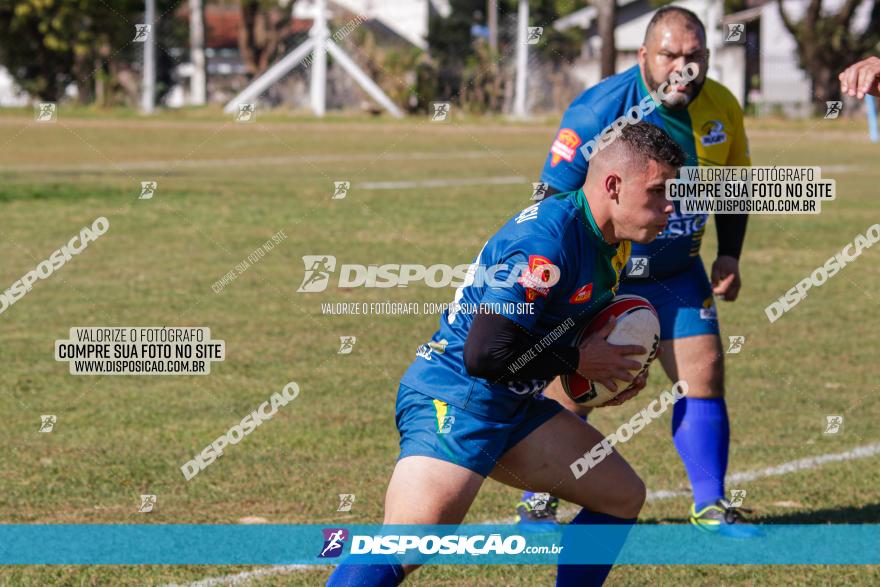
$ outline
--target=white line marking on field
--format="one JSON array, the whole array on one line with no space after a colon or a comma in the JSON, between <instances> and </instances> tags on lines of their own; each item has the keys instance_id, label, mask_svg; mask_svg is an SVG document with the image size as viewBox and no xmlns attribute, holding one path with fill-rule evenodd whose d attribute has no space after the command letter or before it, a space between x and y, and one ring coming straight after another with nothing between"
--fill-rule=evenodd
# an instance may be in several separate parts
<instances>
[{"instance_id":1,"label":"white line marking on field","mask_svg":"<svg viewBox=\"0 0 880 587\"><path fill-rule=\"evenodd\" d=\"M831 463L867 458L880 454L880 442L854 448L848 451L804 458L784 463L780 465L751 471L746 471L729 475L726 480L727 484L746 482L768 477L779 476L812 469ZM251 580L266 576L306 570L319 570L326 567L315 565L277 565L252 571L244 572L233 575L211 578L189 584L185 587L212 587L224 585L240 585ZM647 493L647 501L655 501L691 495L689 491L659 490ZM501 521L497 520L488 520L480 523L485 524L509 523L511 519ZM577 508L560 508L560 513L574 513ZM184 587L177 584L171 584L163 587Z\"/></svg>"},{"instance_id":2,"label":"white line marking on field","mask_svg":"<svg viewBox=\"0 0 880 587\"><path fill-rule=\"evenodd\" d=\"M412 188L461 186L480 185L501 185L522 184L526 184L526 179L521 176L506 176L502 177L484 177L470 178L403 181L369 182L360 183L356 186L362 189L379 190L408 189Z\"/></svg>"},{"instance_id":3,"label":"white line marking on field","mask_svg":"<svg viewBox=\"0 0 880 587\"><path fill-rule=\"evenodd\" d=\"M208 578L184 585L180 585L176 583L168 584L162 587L212 587L230 585L241 585L249 583L252 580L263 577L321 568L320 566L312 565L276 565L251 571L242 572L237 574L218 577Z\"/></svg>"},{"instance_id":4,"label":"white line marking on field","mask_svg":"<svg viewBox=\"0 0 880 587\"><path fill-rule=\"evenodd\" d=\"M779 476L815 468L829 463L846 461L871 457L880 453L880 442L855 448L841 453L826 454L814 457L809 457L787 462L777 466L731 474L726 477L725 484L729 486L736 483L748 482L767 477ZM647 492L646 501L658 501L673 498L690 496L691 492L686 490L660 490ZM577 508L572 508L571 513L575 512ZM561 512L565 513L565 509L560 508Z\"/></svg>"},{"instance_id":5,"label":"white line marking on field","mask_svg":"<svg viewBox=\"0 0 880 587\"><path fill-rule=\"evenodd\" d=\"M765 468L760 470L737 473L729 476L727 481L733 483L750 481L766 477L785 475L790 473L812 469L829 463L846 461L871 457L880 453L880 442L855 448L841 453L828 454L812 457L808 457L788 462L778 466Z\"/></svg>"},{"instance_id":6,"label":"white line marking on field","mask_svg":"<svg viewBox=\"0 0 880 587\"><path fill-rule=\"evenodd\" d=\"M656 491L651 491L647 492L646 501L656 501L689 495L690 491L678 490L660 490Z\"/></svg>"},{"instance_id":7,"label":"white line marking on field","mask_svg":"<svg viewBox=\"0 0 880 587\"><path fill-rule=\"evenodd\" d=\"M867 166L846 164L838 164L834 165L828 165L820 167L823 174L828 173L842 173L854 171L866 171L869 169Z\"/></svg>"},{"instance_id":8,"label":"white line marking on field","mask_svg":"<svg viewBox=\"0 0 880 587\"><path fill-rule=\"evenodd\" d=\"M102 172L111 173L121 170L174 170L180 168L195 168L241 166L305 164L390 161L482 159L496 155L492 152L483 150L436 152L405 152L397 153L389 152L378 155L370 153L332 154L227 158L213 159L154 160L118 162L108 165L104 163L36 164L4 165L3 171L26 172L30 171L51 172ZM532 155L533 151L497 151L507 155Z\"/></svg>"}]
</instances>

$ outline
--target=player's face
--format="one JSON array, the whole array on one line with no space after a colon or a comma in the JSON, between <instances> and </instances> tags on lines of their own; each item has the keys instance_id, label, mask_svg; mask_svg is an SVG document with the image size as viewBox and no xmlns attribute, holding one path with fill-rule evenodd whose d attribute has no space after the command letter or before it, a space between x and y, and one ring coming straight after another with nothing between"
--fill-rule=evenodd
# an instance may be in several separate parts
<instances>
[{"instance_id":1,"label":"player's face","mask_svg":"<svg viewBox=\"0 0 880 587\"><path fill-rule=\"evenodd\" d=\"M676 170L671 166L649 159L646 167L634 168L622 178L614 215L615 233L618 237L643 244L651 242L665 229L669 216L674 210L674 204L666 198L666 180L675 178Z\"/></svg>"},{"instance_id":2,"label":"player's face","mask_svg":"<svg viewBox=\"0 0 880 587\"><path fill-rule=\"evenodd\" d=\"M650 91L656 91L660 85L667 81L673 73L680 73L686 64L693 62L699 66L699 73L696 79L685 85L673 85L667 91L673 91L663 102L664 106L674 109L684 109L696 98L705 82L708 65L708 54L703 37L699 32L688 27L686 22L679 19L669 18L657 25L638 53L646 85Z\"/></svg>"}]
</instances>

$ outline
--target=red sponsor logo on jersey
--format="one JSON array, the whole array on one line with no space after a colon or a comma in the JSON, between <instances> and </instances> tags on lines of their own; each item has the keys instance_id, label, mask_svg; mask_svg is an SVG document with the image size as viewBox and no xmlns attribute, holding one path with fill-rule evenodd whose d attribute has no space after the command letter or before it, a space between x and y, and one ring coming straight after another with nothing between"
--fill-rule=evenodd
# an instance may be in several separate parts
<instances>
[{"instance_id":1,"label":"red sponsor logo on jersey","mask_svg":"<svg viewBox=\"0 0 880 587\"><path fill-rule=\"evenodd\" d=\"M524 268L523 272L518 281L526 290L526 298L528 302L534 301L538 296L547 297L551 287L558 279L558 274L556 275L557 279L554 279L554 272L555 266L550 260L545 257L537 255L530 255L528 259L529 263L528 268Z\"/></svg>"},{"instance_id":2,"label":"red sponsor logo on jersey","mask_svg":"<svg viewBox=\"0 0 880 587\"><path fill-rule=\"evenodd\" d=\"M570 299L570 303L575 304L585 303L591 299L592 295L593 286L592 282L585 285L580 288L572 295Z\"/></svg>"},{"instance_id":3,"label":"red sponsor logo on jersey","mask_svg":"<svg viewBox=\"0 0 880 587\"><path fill-rule=\"evenodd\" d=\"M563 159L570 163L574 160L577 148L581 145L582 140L574 130L567 128L560 129L551 147L551 166L554 167Z\"/></svg>"}]
</instances>

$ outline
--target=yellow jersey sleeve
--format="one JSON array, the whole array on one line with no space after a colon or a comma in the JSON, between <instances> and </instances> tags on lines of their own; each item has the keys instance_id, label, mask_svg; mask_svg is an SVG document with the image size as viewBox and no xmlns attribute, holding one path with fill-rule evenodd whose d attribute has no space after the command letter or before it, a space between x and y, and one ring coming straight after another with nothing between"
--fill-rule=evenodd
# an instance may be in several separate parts
<instances>
[{"instance_id":1,"label":"yellow jersey sleeve","mask_svg":"<svg viewBox=\"0 0 880 587\"><path fill-rule=\"evenodd\" d=\"M731 147L727 164L729 166L752 166L747 135L745 129L743 111L736 99L730 94L731 103L729 116L733 123Z\"/></svg>"}]
</instances>

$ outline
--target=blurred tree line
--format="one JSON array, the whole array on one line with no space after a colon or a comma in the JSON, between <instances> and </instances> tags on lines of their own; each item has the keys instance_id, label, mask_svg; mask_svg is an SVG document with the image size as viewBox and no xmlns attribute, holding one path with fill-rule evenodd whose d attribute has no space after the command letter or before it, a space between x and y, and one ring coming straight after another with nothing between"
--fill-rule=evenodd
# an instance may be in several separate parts
<instances>
[{"instance_id":1,"label":"blurred tree line","mask_svg":"<svg viewBox=\"0 0 880 587\"><path fill-rule=\"evenodd\" d=\"M805 9L804 17L799 21L794 20L784 6L781 0L777 0L777 6L784 24L796 40L800 65L812 79L814 98L824 106L824 102L841 98L838 75L844 68L866 56L880 54L880 3L875 0L866 0L872 4L868 24L863 34L852 32L851 26L856 10L864 4L864 0L845 0L837 11L823 10L822 0L810 0Z\"/></svg>"},{"instance_id":2,"label":"blurred tree line","mask_svg":"<svg viewBox=\"0 0 880 587\"><path fill-rule=\"evenodd\" d=\"M491 48L488 36L474 35L474 31L483 32L489 23L486 0L450 0L451 13L445 18L433 13L429 21L428 38L428 58L418 65L416 93L419 109L426 109L428 102L436 100L450 100L476 112L500 111L506 95L509 99L512 91L516 46L517 0L496 0L498 13L497 49ZM558 31L552 27L554 21L586 6L587 2L566 0L529 0L530 25L544 27L540 42L530 46L530 72L542 63L547 76L559 75L580 54L583 41L583 31L576 29Z\"/></svg>"},{"instance_id":3,"label":"blurred tree line","mask_svg":"<svg viewBox=\"0 0 880 587\"><path fill-rule=\"evenodd\" d=\"M135 25L143 23L144 0L0 0L0 64L4 65L21 88L42 100L58 100L70 84L76 84L78 102L105 106L137 103L143 55L143 44L134 42ZM293 0L204 0L214 5L238 9L241 15L238 42L242 61L251 77L259 75L288 50L284 33L290 23ZM157 61L157 100L161 99L173 87L173 68L188 59L188 24L184 14L187 4L184 0L156 0L157 22L154 27Z\"/></svg>"},{"instance_id":4,"label":"blurred tree line","mask_svg":"<svg viewBox=\"0 0 880 587\"><path fill-rule=\"evenodd\" d=\"M103 106L137 102L143 45L134 42L135 26L143 21L144 0L0 0L0 61L24 90L43 100L58 100L72 83L76 86L78 101ZM517 0L449 0L451 11L445 18L433 12L429 20L426 52L392 39L369 26L359 27L346 42L354 56L394 100L411 110L426 110L430 101L449 100L474 112L501 112L512 99L516 45ZM797 22L783 9L782 0L775 0L785 24L797 42L801 65L813 80L815 98L822 100L838 99L837 71L859 58L880 52L880 0L843 0L831 11L819 0L805 0L805 15ZM206 4L227 7L240 13L238 46L248 77L257 76L304 38L305 33L291 34L291 11L295 0L205 0ZM540 42L529 47L529 72L556 104L571 99L562 93L569 80L569 64L581 54L584 40L583 30L556 31L552 22L587 5L587 0L530 0L530 25L544 27ZM172 87L174 66L188 60L188 31L185 0L156 0L159 18L154 33L157 40L157 87L159 98ZM602 38L612 40L616 0L588 0L598 9ZM870 25L863 35L850 31L856 9L870 3ZM725 0L725 14L742 10L753 4L748 0ZM602 72L613 71L613 51L602 56ZM498 20L491 19L489 7L497 6ZM650 0L654 6L668 4L670 0ZM496 35L486 34L493 23Z\"/></svg>"},{"instance_id":5,"label":"blurred tree line","mask_svg":"<svg viewBox=\"0 0 880 587\"><path fill-rule=\"evenodd\" d=\"M143 44L134 42L135 25L143 22L144 0L0 0L0 60L21 88L42 100L60 100L69 84L76 85L78 102L102 105L137 104ZM434 13L430 19L427 54L411 46L387 44L367 27L360 27L352 39L357 44L355 57L399 103L412 109L426 108L431 100L451 99L478 111L498 110L512 80L517 0L498 0L498 49L491 50L485 37L473 35L474 27L486 27L487 0L451 0L451 14L445 19ZM251 78L257 76L305 37L288 34L294 0L205 0L205 4L237 8L241 14L238 43L241 60ZM187 6L183 0L156 0L157 80L158 100L171 88L174 66L187 60L188 30L186 18L172 17ZM550 25L557 18L585 5L567 0L530 0L531 24L545 27L542 42L529 49L560 69L580 52L580 31L557 32Z\"/></svg>"},{"instance_id":6,"label":"blurred tree line","mask_svg":"<svg viewBox=\"0 0 880 587\"><path fill-rule=\"evenodd\" d=\"M144 0L0 0L0 60L23 90L44 100L58 100L69 84L76 84L79 102L107 105L123 101L136 102L139 85L138 72L142 56L142 43L132 43L135 36L135 25L143 22ZM159 19L157 37L162 42L157 45L157 89L160 96L171 87L171 72L176 60L166 48L184 46L187 33L186 23L176 19ZM156 0L158 15L176 7L178 0Z\"/></svg>"}]
</instances>

